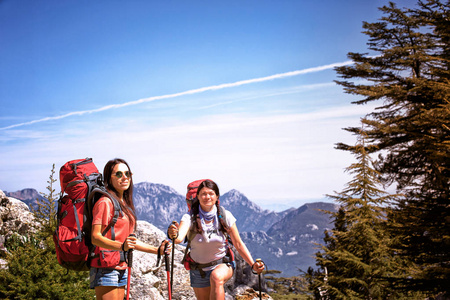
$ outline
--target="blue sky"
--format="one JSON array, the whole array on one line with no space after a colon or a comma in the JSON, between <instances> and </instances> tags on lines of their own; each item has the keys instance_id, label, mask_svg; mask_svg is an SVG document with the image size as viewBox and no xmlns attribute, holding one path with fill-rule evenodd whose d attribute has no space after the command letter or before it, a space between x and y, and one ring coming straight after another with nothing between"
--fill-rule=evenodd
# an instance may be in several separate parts
<instances>
[{"instance_id":1,"label":"blue sky","mask_svg":"<svg viewBox=\"0 0 450 300\"><path fill-rule=\"evenodd\" d=\"M347 52L367 52L367 37L361 33L363 21L373 22L381 17L378 8L388 1L336 0L314 1L252 1L44 1L2 0L0 6L0 188L9 192L30 187L44 192L53 162L57 169L68 160L92 156L100 170L111 157L122 157L130 163L135 182L147 181L169 185L183 195L188 182L200 178L211 178L218 183L222 193L236 189L261 206L278 210L322 199L325 195L341 190L350 178L343 170L354 160L349 154L333 149L337 142L355 143L354 137L341 129L355 124L375 106L356 106L349 103L359 98L346 94L332 81L338 78L332 66L348 63ZM414 1L396 1L400 7L411 6Z\"/></svg>"}]
</instances>

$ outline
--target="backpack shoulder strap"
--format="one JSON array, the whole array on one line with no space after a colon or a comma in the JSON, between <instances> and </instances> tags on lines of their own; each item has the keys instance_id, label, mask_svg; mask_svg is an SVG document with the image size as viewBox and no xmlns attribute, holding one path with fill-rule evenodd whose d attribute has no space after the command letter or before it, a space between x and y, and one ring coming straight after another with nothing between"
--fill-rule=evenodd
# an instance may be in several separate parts
<instances>
[{"instance_id":1,"label":"backpack shoulder strap","mask_svg":"<svg viewBox=\"0 0 450 300\"><path fill-rule=\"evenodd\" d=\"M195 226L191 221L191 225L188 232L187 237L186 235L187 244L185 249L184 254L182 261L183 265L185 262L190 249L191 242L197 233L196 229L195 231Z\"/></svg>"},{"instance_id":2,"label":"backpack shoulder strap","mask_svg":"<svg viewBox=\"0 0 450 300\"><path fill-rule=\"evenodd\" d=\"M111 234L112 240L115 240L114 226L116 223L122 210L121 209L119 202L115 196L108 192L104 186L94 186L89 194L87 204L88 212L92 218L92 212L95 202L103 195L109 198L113 202L114 212L113 217L111 221L102 233L103 237L111 228Z\"/></svg>"},{"instance_id":3,"label":"backpack shoulder strap","mask_svg":"<svg viewBox=\"0 0 450 300\"><path fill-rule=\"evenodd\" d=\"M229 229L230 229L228 225L227 218L226 209L221 206L219 206L218 215L219 221L221 225L222 231L224 231L224 233L228 233Z\"/></svg>"},{"instance_id":4,"label":"backpack shoulder strap","mask_svg":"<svg viewBox=\"0 0 450 300\"><path fill-rule=\"evenodd\" d=\"M230 229L230 228L228 225L227 218L226 209L221 206L219 206L218 216L219 220L220 225L221 223L221 229L220 229L223 233L227 241L228 247L229 247L231 252L232 252L230 246L234 246L229 233ZM233 256L233 261L234 259L234 254Z\"/></svg>"},{"instance_id":5,"label":"backpack shoulder strap","mask_svg":"<svg viewBox=\"0 0 450 300\"><path fill-rule=\"evenodd\" d=\"M191 241L192 241L196 234L200 233L198 229L199 224L196 224L198 216L195 216L191 215L190 218L190 226L186 237L187 245L186 249L188 249L190 245Z\"/></svg>"}]
</instances>

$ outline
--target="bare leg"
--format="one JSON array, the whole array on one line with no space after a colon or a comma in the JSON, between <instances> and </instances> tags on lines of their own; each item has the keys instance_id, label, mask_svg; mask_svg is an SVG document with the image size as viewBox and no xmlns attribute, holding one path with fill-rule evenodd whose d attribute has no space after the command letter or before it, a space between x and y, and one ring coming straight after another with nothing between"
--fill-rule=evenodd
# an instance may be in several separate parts
<instances>
[{"instance_id":1,"label":"bare leg","mask_svg":"<svg viewBox=\"0 0 450 300\"><path fill-rule=\"evenodd\" d=\"M224 300L225 298L224 284L231 278L233 274L233 270L232 267L225 264L220 264L219 266L215 268L211 274L210 280L211 284L211 290L210 299L213 300Z\"/></svg>"},{"instance_id":2,"label":"bare leg","mask_svg":"<svg viewBox=\"0 0 450 300\"><path fill-rule=\"evenodd\" d=\"M210 298L210 293L211 287L207 287L203 288L193 288L196 296L197 300L209 300Z\"/></svg>"},{"instance_id":3,"label":"bare leg","mask_svg":"<svg viewBox=\"0 0 450 300\"><path fill-rule=\"evenodd\" d=\"M103 286L97 286L99 287L95 287L96 299L101 300L123 300L125 292L125 288L123 287Z\"/></svg>"}]
</instances>

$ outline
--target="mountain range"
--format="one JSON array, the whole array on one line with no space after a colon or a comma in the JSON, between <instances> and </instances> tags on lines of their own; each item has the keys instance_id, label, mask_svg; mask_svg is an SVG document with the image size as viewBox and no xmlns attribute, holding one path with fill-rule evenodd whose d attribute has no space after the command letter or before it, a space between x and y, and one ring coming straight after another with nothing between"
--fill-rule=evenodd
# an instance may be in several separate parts
<instances>
[{"instance_id":1,"label":"mountain range","mask_svg":"<svg viewBox=\"0 0 450 300\"><path fill-rule=\"evenodd\" d=\"M280 212L276 212L262 209L243 194L236 190L232 190L220 196L220 205L231 212L237 219L236 223L242 238L254 258L261 258L270 270L282 271L281 276L288 277L299 275L301 270L306 271L308 267L315 265L314 254L318 250L317 245L323 241L324 231L331 228L330 216L323 211L335 212L339 206L332 203L319 202L309 203L297 208L293 208ZM188 212L185 196L181 195L171 187L161 184L142 182L134 185L134 203L138 219L149 222L164 232L172 221L180 221L183 214ZM6 195L21 200L31 207L38 198L43 198L35 189L25 189L20 191L9 193L5 191Z\"/></svg>"}]
</instances>

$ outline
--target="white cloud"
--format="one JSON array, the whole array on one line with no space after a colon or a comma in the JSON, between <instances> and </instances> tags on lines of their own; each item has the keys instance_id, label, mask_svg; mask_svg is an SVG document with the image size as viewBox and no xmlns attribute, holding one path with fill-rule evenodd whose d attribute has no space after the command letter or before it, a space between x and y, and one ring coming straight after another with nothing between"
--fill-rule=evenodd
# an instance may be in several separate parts
<instances>
[{"instance_id":1,"label":"white cloud","mask_svg":"<svg viewBox=\"0 0 450 300\"><path fill-rule=\"evenodd\" d=\"M217 181L223 193L236 188L258 204L301 205L305 202L320 199L336 190L341 190L350 177L342 171L354 160L350 154L333 149L336 142L355 143L354 138L341 128L359 125L359 118L374 109L373 105L360 106L350 105L338 106L342 96L333 82L287 86L278 86L219 93L207 94L188 97L179 97L198 93L314 72L350 63L346 62L232 83L191 90L186 92L148 98L117 105L110 105L94 110L79 111L2 128L0 139L2 145L0 187L14 190L31 187L44 192L51 166L55 162L57 169L68 160L92 156L100 171L109 158L122 157L128 161L133 171L135 182L149 181L169 185L184 194L187 182L200 178L210 178ZM161 102L138 106L135 104L176 97L180 101ZM310 90L326 94L323 99L310 94ZM85 116L81 118L66 118L76 114ZM18 129L16 127L29 124L35 125Z\"/></svg>"},{"instance_id":2,"label":"white cloud","mask_svg":"<svg viewBox=\"0 0 450 300\"><path fill-rule=\"evenodd\" d=\"M357 125L357 120L370 108L350 105L344 107L330 108L308 113L297 113L281 115L252 116L248 114L205 115L194 120L178 120L171 125L164 126L148 124L139 119L133 120L126 116L115 118L113 123L98 119L75 127L64 127L57 134L41 139L30 139L24 144L9 145L4 150L0 162L5 172L0 173L0 182L20 188L33 187L44 190L52 163L56 163L58 169L67 160L92 156L100 169L107 160L116 157L123 157L129 162L133 170L135 182L147 181L161 183L174 187L179 193L184 193L186 184L193 179L209 177L217 181L223 193L233 188L238 189L253 201L264 203L276 201L287 203L294 200L305 201L319 198L341 188L348 179L342 170L353 161L350 155L334 149L334 143L342 141L353 142L352 137L340 128ZM45 132L24 131L23 134L39 137L45 136Z\"/></svg>"}]
</instances>

